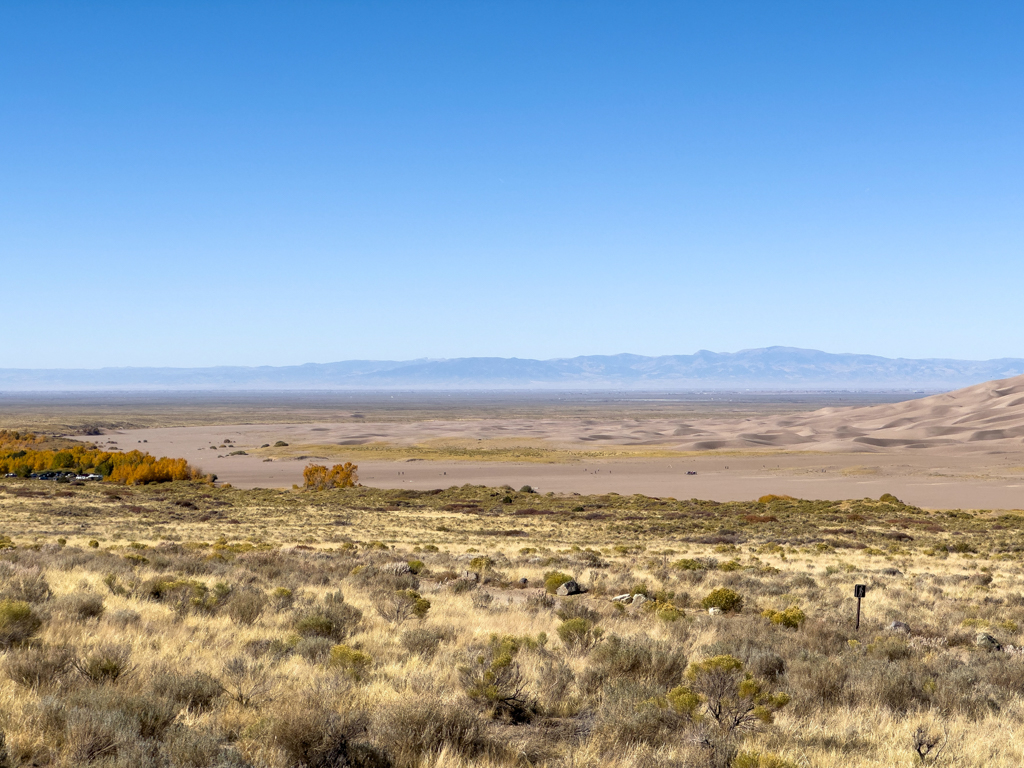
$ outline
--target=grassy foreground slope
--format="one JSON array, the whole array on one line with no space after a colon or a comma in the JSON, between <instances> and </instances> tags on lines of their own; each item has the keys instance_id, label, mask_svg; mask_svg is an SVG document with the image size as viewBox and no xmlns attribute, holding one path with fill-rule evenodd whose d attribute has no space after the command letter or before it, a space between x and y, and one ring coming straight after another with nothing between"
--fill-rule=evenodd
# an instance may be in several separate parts
<instances>
[{"instance_id":1,"label":"grassy foreground slope","mask_svg":"<svg viewBox=\"0 0 1024 768\"><path fill-rule=\"evenodd\" d=\"M1024 658L1017 650L1024 621L1023 514L920 510L895 500L805 501L782 498L731 504L634 496L550 496L473 485L429 492L357 488L320 492L244 491L188 482L133 487L58 484L9 478L0 482L0 646L0 714L7 764L71 766L677 766L910 766L926 762L962 766L1019 766L1024 758L1019 728L1024 712ZM868 585L860 631L854 630L853 584ZM570 576L588 592L568 598L548 593Z\"/></svg>"}]
</instances>

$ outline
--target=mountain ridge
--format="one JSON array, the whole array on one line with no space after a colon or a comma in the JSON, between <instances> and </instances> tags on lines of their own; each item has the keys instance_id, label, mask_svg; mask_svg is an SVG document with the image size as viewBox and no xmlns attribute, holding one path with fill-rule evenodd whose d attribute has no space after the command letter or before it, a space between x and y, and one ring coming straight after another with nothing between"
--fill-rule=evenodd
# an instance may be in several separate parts
<instances>
[{"instance_id":1,"label":"mountain ridge","mask_svg":"<svg viewBox=\"0 0 1024 768\"><path fill-rule=\"evenodd\" d=\"M307 390L456 389L496 390L525 389L654 390L737 389L772 391L818 389L892 390L947 390L1024 374L1024 358L1009 358L979 361L940 358L910 359L775 346L722 354L702 349L691 355L644 356L627 353L546 359L482 357L396 361L355 360L287 366L218 366L194 368L150 367L112 367L93 369L0 369L0 391L151 390Z\"/></svg>"}]
</instances>

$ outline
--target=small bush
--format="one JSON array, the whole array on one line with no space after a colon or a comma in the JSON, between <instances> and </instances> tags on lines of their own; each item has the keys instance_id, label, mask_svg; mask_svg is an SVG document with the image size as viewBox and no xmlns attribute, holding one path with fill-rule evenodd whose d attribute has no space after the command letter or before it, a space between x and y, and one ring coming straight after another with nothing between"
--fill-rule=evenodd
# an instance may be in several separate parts
<instances>
[{"instance_id":1,"label":"small bush","mask_svg":"<svg viewBox=\"0 0 1024 768\"><path fill-rule=\"evenodd\" d=\"M226 611L229 617L237 624L248 626L254 624L263 612L268 602L267 598L261 591L251 590L238 590L232 594L227 603Z\"/></svg>"},{"instance_id":2,"label":"small bush","mask_svg":"<svg viewBox=\"0 0 1024 768\"><path fill-rule=\"evenodd\" d=\"M165 668L152 673L150 684L154 693L158 696L166 698L184 708L198 712L204 712L210 709L215 701L224 691L219 682L214 678L206 673Z\"/></svg>"},{"instance_id":3,"label":"small bush","mask_svg":"<svg viewBox=\"0 0 1024 768\"><path fill-rule=\"evenodd\" d=\"M295 622L294 629L301 637L320 637L331 638L337 641L343 639L353 632L362 618L362 613L356 607L343 603L335 603L319 609L315 609L303 615Z\"/></svg>"},{"instance_id":4,"label":"small bush","mask_svg":"<svg viewBox=\"0 0 1024 768\"><path fill-rule=\"evenodd\" d=\"M724 612L738 612L742 609L743 598L733 590L723 587L714 590L704 597L701 604L704 609L714 608L718 608Z\"/></svg>"},{"instance_id":5,"label":"small bush","mask_svg":"<svg viewBox=\"0 0 1024 768\"><path fill-rule=\"evenodd\" d=\"M272 590L270 599L273 607L276 611L281 611L286 610L292 606L294 602L294 594L292 590L284 587L279 587Z\"/></svg>"},{"instance_id":6,"label":"small bush","mask_svg":"<svg viewBox=\"0 0 1024 768\"><path fill-rule=\"evenodd\" d=\"M805 620L806 616L802 610L794 605L788 607L782 611L778 611L767 609L762 612L762 616L768 619L775 624L790 628L799 628Z\"/></svg>"},{"instance_id":7,"label":"small bush","mask_svg":"<svg viewBox=\"0 0 1024 768\"><path fill-rule=\"evenodd\" d=\"M459 668L460 682L468 697L489 710L491 716L517 722L526 722L532 717L533 707L526 695L526 682L515 659L522 645L516 637L494 635L485 651L472 655L471 662Z\"/></svg>"},{"instance_id":8,"label":"small bush","mask_svg":"<svg viewBox=\"0 0 1024 768\"><path fill-rule=\"evenodd\" d=\"M5 599L0 601L0 647L7 648L27 640L35 634L42 625L42 621L34 612L32 608L27 602Z\"/></svg>"},{"instance_id":9,"label":"small bush","mask_svg":"<svg viewBox=\"0 0 1024 768\"><path fill-rule=\"evenodd\" d=\"M41 603L50 599L52 592L48 583L42 572L36 569L19 568L8 577L3 593L4 597L14 601L30 603Z\"/></svg>"},{"instance_id":10,"label":"small bush","mask_svg":"<svg viewBox=\"0 0 1024 768\"><path fill-rule=\"evenodd\" d=\"M591 622L583 618L573 618L565 621L557 628L557 632L568 652L573 653L586 653L598 642L602 634L602 629L594 627Z\"/></svg>"},{"instance_id":11,"label":"small bush","mask_svg":"<svg viewBox=\"0 0 1024 768\"><path fill-rule=\"evenodd\" d=\"M270 727L270 736L287 757L289 766L302 766L306 768L334 768L353 765L350 759L350 742L357 728L346 722L340 714L329 709L318 702L301 701L281 710Z\"/></svg>"},{"instance_id":12,"label":"small bush","mask_svg":"<svg viewBox=\"0 0 1024 768\"><path fill-rule=\"evenodd\" d=\"M331 647L329 662L331 666L341 670L356 680L361 680L372 666L373 660L369 654L342 644Z\"/></svg>"},{"instance_id":13,"label":"small bush","mask_svg":"<svg viewBox=\"0 0 1024 768\"><path fill-rule=\"evenodd\" d=\"M405 631L401 638L401 643L408 652L418 654L426 658L432 657L436 652L440 643L453 640L456 633L450 628L416 628Z\"/></svg>"},{"instance_id":14,"label":"small bush","mask_svg":"<svg viewBox=\"0 0 1024 768\"><path fill-rule=\"evenodd\" d=\"M320 663L326 660L329 655L334 644L332 640L328 637L314 637L301 638L295 645L293 650L295 654L304 658L311 663Z\"/></svg>"},{"instance_id":15,"label":"small bush","mask_svg":"<svg viewBox=\"0 0 1024 768\"><path fill-rule=\"evenodd\" d=\"M430 602L422 597L415 590L402 590L390 594L386 593L377 596L375 608L380 616L390 623L398 625L413 617L421 619L425 617L431 606Z\"/></svg>"},{"instance_id":16,"label":"small bush","mask_svg":"<svg viewBox=\"0 0 1024 768\"><path fill-rule=\"evenodd\" d=\"M5 671L9 679L28 688L36 688L57 683L71 667L74 657L73 653L66 647L40 646L9 652L5 664Z\"/></svg>"},{"instance_id":17,"label":"small bush","mask_svg":"<svg viewBox=\"0 0 1024 768\"><path fill-rule=\"evenodd\" d=\"M238 656L229 660L223 667L220 684L226 694L244 708L258 703L267 697L272 687L272 677L268 666L262 662L248 659Z\"/></svg>"},{"instance_id":18,"label":"small bush","mask_svg":"<svg viewBox=\"0 0 1024 768\"><path fill-rule=\"evenodd\" d=\"M434 757L444 750L460 757L470 765L475 764L473 759L499 750L486 739L484 726L476 715L458 706L443 704L432 697L379 706L374 712L370 733L375 743L379 744L392 756L395 768L415 768L432 762Z\"/></svg>"},{"instance_id":19,"label":"small bush","mask_svg":"<svg viewBox=\"0 0 1024 768\"><path fill-rule=\"evenodd\" d=\"M557 571L551 571L544 574L544 582L546 591L550 594L555 594L558 588L565 583L573 580L573 576Z\"/></svg>"},{"instance_id":20,"label":"small bush","mask_svg":"<svg viewBox=\"0 0 1024 768\"><path fill-rule=\"evenodd\" d=\"M131 647L126 644L104 644L93 649L84 658L75 660L74 665L75 669L88 680L95 683L114 682L123 677L132 673L134 669L130 662L131 658Z\"/></svg>"},{"instance_id":21,"label":"small bush","mask_svg":"<svg viewBox=\"0 0 1024 768\"><path fill-rule=\"evenodd\" d=\"M104 600L102 596L87 594L77 594L69 597L67 601L68 608L73 615L82 620L100 617L104 612Z\"/></svg>"}]
</instances>

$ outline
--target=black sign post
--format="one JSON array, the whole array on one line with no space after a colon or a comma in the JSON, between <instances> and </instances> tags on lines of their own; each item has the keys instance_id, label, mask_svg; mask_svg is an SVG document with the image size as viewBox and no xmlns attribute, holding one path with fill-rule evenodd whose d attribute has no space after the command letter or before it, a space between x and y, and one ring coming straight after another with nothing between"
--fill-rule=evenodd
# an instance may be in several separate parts
<instances>
[{"instance_id":1,"label":"black sign post","mask_svg":"<svg viewBox=\"0 0 1024 768\"><path fill-rule=\"evenodd\" d=\"M857 584L859 585L855 585L855 596L857 600L856 629L859 630L861 610L861 599L866 596L866 585Z\"/></svg>"}]
</instances>

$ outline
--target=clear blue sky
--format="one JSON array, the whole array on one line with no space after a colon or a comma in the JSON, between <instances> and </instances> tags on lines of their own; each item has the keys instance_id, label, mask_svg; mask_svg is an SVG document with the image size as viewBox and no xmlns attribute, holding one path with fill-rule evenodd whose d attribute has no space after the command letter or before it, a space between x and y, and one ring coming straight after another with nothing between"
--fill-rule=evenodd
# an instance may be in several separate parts
<instances>
[{"instance_id":1,"label":"clear blue sky","mask_svg":"<svg viewBox=\"0 0 1024 768\"><path fill-rule=\"evenodd\" d=\"M257 364L486 355L542 358L624 352L663 354L783 345L908 357L1024 357L1024 6L1018 3L832 2L243 2L8 2L0 3L0 258L5 330L0 367Z\"/></svg>"}]
</instances>

